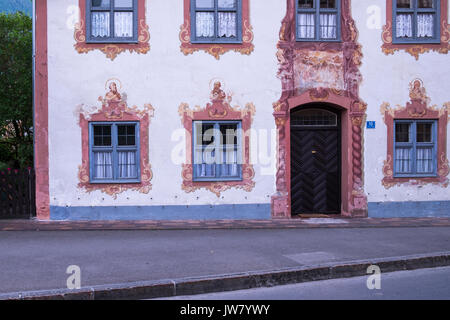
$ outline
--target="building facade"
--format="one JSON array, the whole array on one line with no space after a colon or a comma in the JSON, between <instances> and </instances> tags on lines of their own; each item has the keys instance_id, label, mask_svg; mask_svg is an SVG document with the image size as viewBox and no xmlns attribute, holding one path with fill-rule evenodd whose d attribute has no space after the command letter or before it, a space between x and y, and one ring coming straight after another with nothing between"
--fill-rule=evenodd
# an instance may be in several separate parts
<instances>
[{"instance_id":1,"label":"building facade","mask_svg":"<svg viewBox=\"0 0 450 320\"><path fill-rule=\"evenodd\" d=\"M395 217L450 216L448 141L450 64L449 55L450 43L449 8L447 0L67 0L36 0L35 9L36 66L35 71L35 143L37 186L37 217L43 220L107 220L288 219L300 214L320 214L350 217Z\"/></svg>"}]
</instances>

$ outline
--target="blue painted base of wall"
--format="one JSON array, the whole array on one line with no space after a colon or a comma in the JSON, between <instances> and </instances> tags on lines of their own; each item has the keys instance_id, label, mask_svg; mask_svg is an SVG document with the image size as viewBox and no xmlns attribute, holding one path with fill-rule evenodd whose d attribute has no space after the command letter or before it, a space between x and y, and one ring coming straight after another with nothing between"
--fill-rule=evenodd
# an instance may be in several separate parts
<instances>
[{"instance_id":1,"label":"blue painted base of wall","mask_svg":"<svg viewBox=\"0 0 450 320\"><path fill-rule=\"evenodd\" d=\"M90 220L226 220L230 219L235 220L243 220L256 219L260 220L271 219L271 204L238 204L234 205L229 205L173 206L129 206L107 207L96 206L94 207L70 207L50 206L50 216L51 220L67 220L71 221Z\"/></svg>"},{"instance_id":2,"label":"blue painted base of wall","mask_svg":"<svg viewBox=\"0 0 450 320\"><path fill-rule=\"evenodd\" d=\"M368 204L368 214L370 218L384 218L407 217L450 217L450 201L424 201L422 202L373 202Z\"/></svg>"}]
</instances>

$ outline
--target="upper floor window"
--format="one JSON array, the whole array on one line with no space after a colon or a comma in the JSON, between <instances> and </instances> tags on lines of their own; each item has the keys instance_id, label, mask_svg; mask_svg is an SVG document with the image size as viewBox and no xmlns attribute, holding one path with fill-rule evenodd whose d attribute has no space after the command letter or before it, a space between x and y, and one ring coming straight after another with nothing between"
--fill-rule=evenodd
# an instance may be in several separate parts
<instances>
[{"instance_id":1,"label":"upper floor window","mask_svg":"<svg viewBox=\"0 0 450 320\"><path fill-rule=\"evenodd\" d=\"M296 17L296 23L297 29L296 33L297 41L339 41L341 25L340 20L340 0L296 0L296 8L297 12Z\"/></svg>"},{"instance_id":2,"label":"upper floor window","mask_svg":"<svg viewBox=\"0 0 450 320\"><path fill-rule=\"evenodd\" d=\"M241 0L191 0L191 43L242 43L242 5Z\"/></svg>"},{"instance_id":3,"label":"upper floor window","mask_svg":"<svg viewBox=\"0 0 450 320\"><path fill-rule=\"evenodd\" d=\"M193 121L193 137L194 147L193 154L194 174L193 181L219 181L242 180L242 168L241 127L241 121Z\"/></svg>"},{"instance_id":4,"label":"upper floor window","mask_svg":"<svg viewBox=\"0 0 450 320\"><path fill-rule=\"evenodd\" d=\"M138 26L138 13L137 15L138 0L88 0L86 11L87 42L92 43L98 43L96 42L107 43L118 42L133 43L137 42Z\"/></svg>"},{"instance_id":5,"label":"upper floor window","mask_svg":"<svg viewBox=\"0 0 450 320\"><path fill-rule=\"evenodd\" d=\"M394 0L393 7L393 27L394 43L440 43L440 0Z\"/></svg>"},{"instance_id":6,"label":"upper floor window","mask_svg":"<svg viewBox=\"0 0 450 320\"><path fill-rule=\"evenodd\" d=\"M436 175L437 165L436 153L437 137L437 122L432 120L395 120L394 125L394 173L395 177L428 177Z\"/></svg>"},{"instance_id":7,"label":"upper floor window","mask_svg":"<svg viewBox=\"0 0 450 320\"><path fill-rule=\"evenodd\" d=\"M91 122L90 127L90 183L128 183L139 182L140 173L139 156L139 122L116 122L112 123L104 122Z\"/></svg>"}]
</instances>

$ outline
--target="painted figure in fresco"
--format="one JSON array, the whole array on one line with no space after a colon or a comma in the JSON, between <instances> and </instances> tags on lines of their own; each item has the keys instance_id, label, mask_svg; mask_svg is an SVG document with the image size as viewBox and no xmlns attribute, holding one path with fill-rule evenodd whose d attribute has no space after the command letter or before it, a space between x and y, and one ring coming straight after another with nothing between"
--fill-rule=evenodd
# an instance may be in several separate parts
<instances>
[{"instance_id":1,"label":"painted figure in fresco","mask_svg":"<svg viewBox=\"0 0 450 320\"><path fill-rule=\"evenodd\" d=\"M213 101L216 100L223 100L226 98L226 94L225 93L221 88L221 84L220 82L216 82L215 81L213 90L211 94L211 98Z\"/></svg>"},{"instance_id":2,"label":"painted figure in fresco","mask_svg":"<svg viewBox=\"0 0 450 320\"><path fill-rule=\"evenodd\" d=\"M419 100L425 103L427 100L427 98L425 89L422 85L421 81L417 79L416 79L411 86L410 92L410 96L411 100Z\"/></svg>"},{"instance_id":3,"label":"painted figure in fresco","mask_svg":"<svg viewBox=\"0 0 450 320\"><path fill-rule=\"evenodd\" d=\"M422 116L426 114L426 110L429 99L426 94L426 91L422 84L422 80L417 79L410 83L410 94L411 102L406 105L408 111L410 115L415 116Z\"/></svg>"},{"instance_id":4,"label":"painted figure in fresco","mask_svg":"<svg viewBox=\"0 0 450 320\"><path fill-rule=\"evenodd\" d=\"M116 83L115 82L111 82L109 86L110 91L105 95L105 100L109 102L120 102L122 99L121 94L118 92Z\"/></svg>"}]
</instances>

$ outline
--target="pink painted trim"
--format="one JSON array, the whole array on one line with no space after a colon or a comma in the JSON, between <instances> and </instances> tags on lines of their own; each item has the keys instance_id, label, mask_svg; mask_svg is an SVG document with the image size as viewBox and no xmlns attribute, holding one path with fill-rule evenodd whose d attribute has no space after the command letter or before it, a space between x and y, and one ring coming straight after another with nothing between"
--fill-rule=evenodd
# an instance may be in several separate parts
<instances>
[{"instance_id":1,"label":"pink painted trim","mask_svg":"<svg viewBox=\"0 0 450 320\"><path fill-rule=\"evenodd\" d=\"M447 188L449 184L448 176L450 172L449 162L447 156L447 129L450 106L438 110L428 105L428 101L422 101L418 99L411 99L411 101L406 103L406 107L400 107L391 110L387 104L382 105L382 113L384 117L384 121L387 127L387 157L384 162L383 171L384 177L382 181L383 186L388 189L394 186L405 184L417 185L434 184ZM437 120L438 124L437 159L437 177L413 177L395 178L394 175L394 119L431 120Z\"/></svg>"},{"instance_id":2,"label":"pink painted trim","mask_svg":"<svg viewBox=\"0 0 450 320\"><path fill-rule=\"evenodd\" d=\"M181 43L180 49L183 54L188 55L200 50L207 52L219 60L220 56L229 51L234 51L239 52L242 54L250 55L254 49L253 40L254 36L252 30L253 29L250 23L250 15L249 0L242 0L242 44L223 44L219 43L203 44L195 44L191 43L191 27L190 0L184 0L184 21L180 28L180 32L179 36Z\"/></svg>"},{"instance_id":3,"label":"pink painted trim","mask_svg":"<svg viewBox=\"0 0 450 320\"><path fill-rule=\"evenodd\" d=\"M187 104L181 104L179 108L182 123L186 131L186 163L182 165L182 179L183 177L182 189L187 192L192 192L203 188L208 190L220 197L221 193L226 190L232 188L239 188L249 192L254 188L255 184L253 180L255 174L252 163L250 165L250 131L255 111L254 105L250 103L243 109L231 106L231 97L227 97L221 89L211 94L211 102L201 109L198 107L192 111ZM192 148L193 122L200 120L242 120L243 139L242 143L243 147L242 181L193 182Z\"/></svg>"},{"instance_id":4,"label":"pink painted trim","mask_svg":"<svg viewBox=\"0 0 450 320\"><path fill-rule=\"evenodd\" d=\"M140 112L135 108L128 108L126 102L111 102L103 101L102 106L102 110L97 113L90 115L88 120L83 114L80 114L80 125L82 133L82 164L79 168L78 176L80 181L78 187L83 189L90 193L94 191L99 190L111 196L115 199L117 195L127 190L134 190L145 194L149 193L152 187L151 180L153 176L149 159L149 135L150 115L147 111L153 112L153 107L146 105L146 111ZM141 175L140 179L141 183L127 183L123 184L119 183L106 184L90 183L89 156L89 122L103 122L126 121L135 121L140 123L140 171Z\"/></svg>"},{"instance_id":5,"label":"pink painted trim","mask_svg":"<svg viewBox=\"0 0 450 320\"><path fill-rule=\"evenodd\" d=\"M393 54L397 51L403 50L410 54L418 61L419 55L430 51L430 50L445 54L449 53L450 47L450 26L448 23L448 0L440 0L441 6L441 18L439 22L441 31L441 42L438 44L393 44L393 0L387 0L386 9L386 25L383 26L382 39L383 41L382 50L386 55Z\"/></svg>"},{"instance_id":6,"label":"pink painted trim","mask_svg":"<svg viewBox=\"0 0 450 320\"><path fill-rule=\"evenodd\" d=\"M35 31L36 43L35 78L35 105L34 114L35 142L34 147L36 178L36 209L37 219L42 220L50 220L50 214L49 177L49 156L48 133L48 69L47 46L47 0L36 1L36 20Z\"/></svg>"},{"instance_id":7,"label":"pink painted trim","mask_svg":"<svg viewBox=\"0 0 450 320\"><path fill-rule=\"evenodd\" d=\"M150 49L149 41L150 39L149 27L146 23L145 6L145 0L138 0L138 43L134 44L122 44L112 43L110 44L106 43L98 44L86 43L86 0L79 0L80 18L80 22L76 24L74 34L76 42L74 46L78 53L87 53L93 50L101 50L110 60L114 60L117 56L119 54L125 51L134 52L141 54L146 54Z\"/></svg>"},{"instance_id":8,"label":"pink painted trim","mask_svg":"<svg viewBox=\"0 0 450 320\"><path fill-rule=\"evenodd\" d=\"M272 197L272 218L291 218L290 160L290 109L310 103L319 103L329 105L342 110L342 215L356 217L367 216L367 198L364 192L363 183L363 170L362 159L363 155L362 130L363 121L365 117L366 105L359 97L359 84L361 80L359 69L362 57L361 46L357 41L358 31L351 15L351 0L341 0L342 9L341 14L342 28L341 43L326 43L322 42L298 43L295 36L296 29L295 16L295 0L287 0L287 11L281 25L277 56L279 63L279 70L278 75L282 83L282 96L274 105L274 115L278 133L278 160L276 178L276 185L277 191ZM344 59L344 79L346 90L341 91L330 88L296 88L294 79L295 57L300 51L307 51L342 52Z\"/></svg>"}]
</instances>

